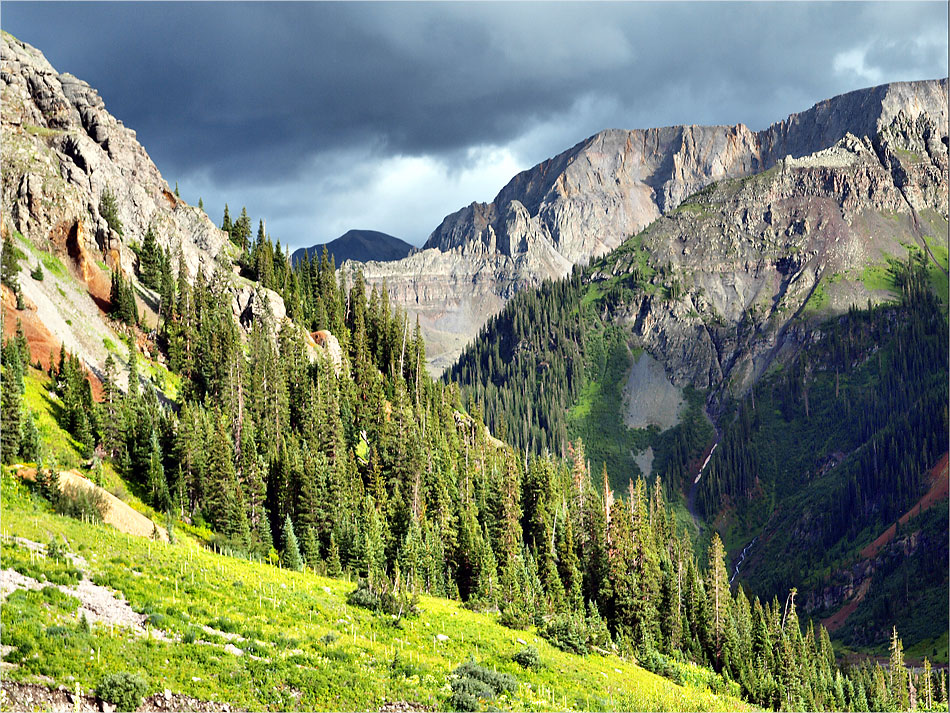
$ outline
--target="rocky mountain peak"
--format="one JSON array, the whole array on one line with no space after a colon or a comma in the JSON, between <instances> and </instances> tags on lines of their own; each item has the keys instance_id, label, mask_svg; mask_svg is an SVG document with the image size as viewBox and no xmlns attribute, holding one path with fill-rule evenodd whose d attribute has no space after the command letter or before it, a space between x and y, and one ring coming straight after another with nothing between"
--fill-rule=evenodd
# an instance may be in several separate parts
<instances>
[{"instance_id":1,"label":"rocky mountain peak","mask_svg":"<svg viewBox=\"0 0 950 713\"><path fill-rule=\"evenodd\" d=\"M839 95L755 133L741 123L734 126L677 126L649 129L602 131L568 150L513 177L491 203L473 203L446 217L431 235L420 253L387 265L369 262L363 268L368 285L387 283L394 301L418 316L429 341L433 370L449 365L467 342L513 292L546 279L565 276L574 264L583 264L611 250L711 182L757 174L789 158L801 158L835 147L844 137L869 138L901 121L930 123L930 142L940 142L947 132L947 79L884 85Z\"/></svg>"},{"instance_id":2,"label":"rocky mountain peak","mask_svg":"<svg viewBox=\"0 0 950 713\"><path fill-rule=\"evenodd\" d=\"M178 245L190 275L200 268L211 273L216 255L227 245L226 237L203 212L176 198L132 130L110 115L96 90L70 74L58 74L38 50L4 32L1 45L4 152L3 202L5 209L5 229L14 228L27 237L44 238L56 230L71 229L80 224L92 250L99 250L130 274L136 260L127 243L139 240L151 224L161 245L175 252ZM99 209L104 192L113 193L126 240L112 231Z\"/></svg>"},{"instance_id":3,"label":"rocky mountain peak","mask_svg":"<svg viewBox=\"0 0 950 713\"><path fill-rule=\"evenodd\" d=\"M20 282L31 312L17 315L49 329L53 344L61 343L93 369L102 367L109 343L121 351L121 343L104 311L109 308L110 284L109 270L119 270L127 277L135 276L138 259L135 250L150 226L158 244L171 254L173 270L181 266L192 279L200 270L208 278L223 267L229 283L235 315L246 328L265 308L276 326L284 319L284 304L279 295L229 275L233 249L227 237L204 212L175 196L133 131L109 113L97 91L74 75L57 73L40 51L4 32L0 38L0 127L2 131L2 234L14 237L28 258L21 262ZM64 266L40 282L29 277L29 271L44 260ZM121 233L103 216L103 195L112 194ZM156 309L152 295L141 291L142 308Z\"/></svg>"}]
</instances>

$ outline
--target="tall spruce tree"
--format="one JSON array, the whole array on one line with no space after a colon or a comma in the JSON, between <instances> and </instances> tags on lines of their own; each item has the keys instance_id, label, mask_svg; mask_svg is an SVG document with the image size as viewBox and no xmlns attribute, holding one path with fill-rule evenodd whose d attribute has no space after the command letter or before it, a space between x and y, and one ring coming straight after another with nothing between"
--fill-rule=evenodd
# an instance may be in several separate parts
<instances>
[{"instance_id":1,"label":"tall spruce tree","mask_svg":"<svg viewBox=\"0 0 950 713\"><path fill-rule=\"evenodd\" d=\"M281 556L281 564L288 569L295 570L301 570L303 567L303 561L301 555L297 538L295 534L293 525L289 513L285 518L282 530L282 541L283 546Z\"/></svg>"}]
</instances>

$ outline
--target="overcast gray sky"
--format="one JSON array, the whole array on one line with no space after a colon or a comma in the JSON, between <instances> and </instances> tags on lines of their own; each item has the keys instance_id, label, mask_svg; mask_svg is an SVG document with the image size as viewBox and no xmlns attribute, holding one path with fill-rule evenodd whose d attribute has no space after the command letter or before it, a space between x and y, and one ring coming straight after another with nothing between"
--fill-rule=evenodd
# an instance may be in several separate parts
<instances>
[{"instance_id":1,"label":"overcast gray sky","mask_svg":"<svg viewBox=\"0 0 950 713\"><path fill-rule=\"evenodd\" d=\"M641 128L677 124L743 124L756 130L835 94L890 81L944 77L948 72L948 3L524 3L7 3L0 17L2 28L40 49L57 70L74 74L98 89L111 113L133 128L171 186L178 182L183 198L195 204L200 195L210 216L219 223L225 201L235 213L245 204L253 219L266 218L269 233L295 248L331 240L351 228L376 229L421 245L445 215L475 200L489 201L513 175L605 128Z\"/></svg>"}]
</instances>

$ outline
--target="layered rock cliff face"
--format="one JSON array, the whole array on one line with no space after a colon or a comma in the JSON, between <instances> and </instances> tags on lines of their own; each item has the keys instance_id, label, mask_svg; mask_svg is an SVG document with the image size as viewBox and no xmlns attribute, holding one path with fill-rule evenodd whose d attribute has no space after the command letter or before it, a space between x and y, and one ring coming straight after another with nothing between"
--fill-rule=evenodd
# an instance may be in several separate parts
<instances>
[{"instance_id":1,"label":"layered rock cliff face","mask_svg":"<svg viewBox=\"0 0 950 713\"><path fill-rule=\"evenodd\" d=\"M910 117L901 111L871 139L847 134L833 146L799 159L789 158L758 175L719 182L687 199L592 269L591 282L604 284L602 289L630 288L619 294L611 315L629 328L631 344L642 347L662 362L673 383L740 394L768 369L776 357L804 346L814 333L813 314L819 322L831 313L893 296L869 275L868 269L885 270L888 259L903 259L911 248L930 253L932 245L947 248L948 159L946 122L940 127L929 114Z\"/></svg>"},{"instance_id":2,"label":"layered rock cliff face","mask_svg":"<svg viewBox=\"0 0 950 713\"><path fill-rule=\"evenodd\" d=\"M445 218L421 251L395 263L366 263L362 270L369 285L386 283L395 302L419 317L428 341L431 368L437 372L454 361L463 346L515 291L567 274L574 264L582 264L610 250L697 191L715 181L751 175L767 170L788 157L804 157L834 146L846 136L871 137L897 120L914 124L921 115L938 127L929 141L941 141L947 126L947 80L885 85L834 97L757 133L742 125L710 127L685 126L633 131L607 130L513 178L490 204L474 203Z\"/></svg>"},{"instance_id":3,"label":"layered rock cliff face","mask_svg":"<svg viewBox=\"0 0 950 713\"><path fill-rule=\"evenodd\" d=\"M86 83L69 74L59 74L38 50L4 32L0 41L0 72L2 99L2 222L0 228L28 258L21 263L20 283L32 312L70 352L77 354L93 369L102 366L109 342L125 352L107 317L110 280L108 270L121 270L128 278L135 275L137 257L131 246L140 243L150 225L159 244L170 251L174 270L180 263L192 278L201 269L208 277L221 265L230 270L231 244L204 212L175 196L132 131L108 113L100 96ZM284 315L283 301L277 294L234 279L231 289L235 314L245 325L266 306L279 325ZM105 191L113 193L123 235L112 229L99 209ZM48 271L43 282L30 279L29 270L43 260L57 259L66 270ZM150 305L149 293L140 289L143 308Z\"/></svg>"},{"instance_id":4,"label":"layered rock cliff face","mask_svg":"<svg viewBox=\"0 0 950 713\"><path fill-rule=\"evenodd\" d=\"M131 273L136 258L128 246L130 241L138 242L150 224L162 246L173 250L179 246L191 275L200 267L211 268L215 256L227 245L227 238L202 211L183 202L172 193L133 131L109 114L96 91L73 75L57 73L38 50L4 33L0 50L2 61L3 193L4 223L31 238L43 238L57 231L77 229L84 237L87 249L108 253ZM123 224L124 240L110 229L99 209L102 193L108 189L115 195L119 218Z\"/></svg>"}]
</instances>

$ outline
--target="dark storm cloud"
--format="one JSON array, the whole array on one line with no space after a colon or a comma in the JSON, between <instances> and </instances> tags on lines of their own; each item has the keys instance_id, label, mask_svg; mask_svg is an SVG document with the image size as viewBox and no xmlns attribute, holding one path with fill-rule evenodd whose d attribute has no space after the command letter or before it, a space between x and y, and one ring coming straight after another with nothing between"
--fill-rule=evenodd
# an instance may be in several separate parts
<instances>
[{"instance_id":1,"label":"dark storm cloud","mask_svg":"<svg viewBox=\"0 0 950 713\"><path fill-rule=\"evenodd\" d=\"M295 243L332 238L339 227L374 227L421 241L442 215L473 199L490 199L506 180L495 174L512 161L523 169L606 127L632 128L681 123L745 123L757 129L828 96L880 82L947 75L947 4L871 3L692 4L446 3L201 3L3 3L3 28L41 49L58 70L73 73L99 89L111 112L133 127L169 181L179 177L208 197L253 205ZM381 205L393 191L387 169L430 189L442 173L460 188L432 197L450 202L408 212L403 205ZM352 225L361 216L393 225ZM462 196L476 186L485 194ZM488 155L484 147L505 149Z\"/></svg>"}]
</instances>

